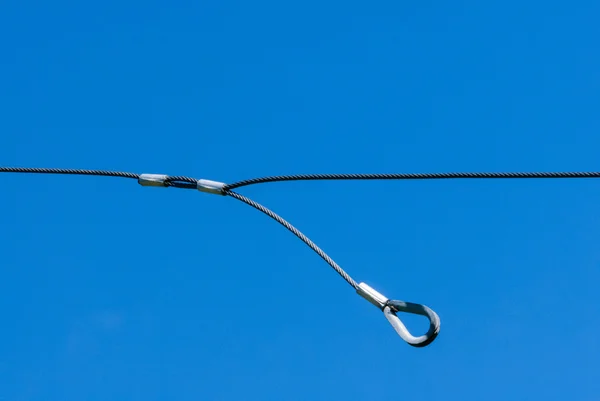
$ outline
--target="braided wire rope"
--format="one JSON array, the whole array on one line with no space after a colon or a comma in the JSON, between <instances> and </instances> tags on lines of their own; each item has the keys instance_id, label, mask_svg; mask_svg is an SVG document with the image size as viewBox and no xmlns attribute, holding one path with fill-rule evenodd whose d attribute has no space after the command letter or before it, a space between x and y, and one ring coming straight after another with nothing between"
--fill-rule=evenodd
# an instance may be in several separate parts
<instances>
[{"instance_id":1,"label":"braided wire rope","mask_svg":"<svg viewBox=\"0 0 600 401\"><path fill-rule=\"evenodd\" d=\"M228 190L224 190L225 194L230 196L260 211L273 219L290 231L306 244L324 260L349 284L355 289L358 289L358 284L332 259L319 247L311 240L287 221L266 207L238 193Z\"/></svg>"},{"instance_id":2,"label":"braided wire rope","mask_svg":"<svg viewBox=\"0 0 600 401\"><path fill-rule=\"evenodd\" d=\"M0 173L26 173L49 174L74 175L102 176L113 177L119 177L135 179L139 179L139 174L127 172L120 172L100 170L69 169L55 168L34 168L12 167L0 167Z\"/></svg>"},{"instance_id":3,"label":"braided wire rope","mask_svg":"<svg viewBox=\"0 0 600 401\"><path fill-rule=\"evenodd\" d=\"M600 172L514 172L480 173L459 172L455 173L418 173L364 174L311 174L289 175L273 176L249 179L226 185L223 189L230 190L251 185L274 182L297 181L334 180L416 180L439 179L522 179L559 178L600 178Z\"/></svg>"}]
</instances>

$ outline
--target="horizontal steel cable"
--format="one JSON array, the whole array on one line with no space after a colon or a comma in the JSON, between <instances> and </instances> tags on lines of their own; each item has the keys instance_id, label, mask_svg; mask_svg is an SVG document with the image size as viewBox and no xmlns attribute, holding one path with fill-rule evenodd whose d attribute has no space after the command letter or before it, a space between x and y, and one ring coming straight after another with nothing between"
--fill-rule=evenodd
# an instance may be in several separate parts
<instances>
[{"instance_id":1,"label":"horizontal steel cable","mask_svg":"<svg viewBox=\"0 0 600 401\"><path fill-rule=\"evenodd\" d=\"M97 176L118 177L137 179L139 178L139 174L127 172L120 172L100 170L67 169L55 168L32 168L10 167L0 167L0 173L27 173L50 174L79 175Z\"/></svg>"},{"instance_id":2,"label":"horizontal steel cable","mask_svg":"<svg viewBox=\"0 0 600 401\"><path fill-rule=\"evenodd\" d=\"M418 173L364 174L312 174L290 175L273 176L249 179L226 185L223 189L230 190L251 185L273 182L318 180L415 180L438 179L524 179L557 178L600 178L600 172L540 172L476 173L426 173L422 174Z\"/></svg>"}]
</instances>

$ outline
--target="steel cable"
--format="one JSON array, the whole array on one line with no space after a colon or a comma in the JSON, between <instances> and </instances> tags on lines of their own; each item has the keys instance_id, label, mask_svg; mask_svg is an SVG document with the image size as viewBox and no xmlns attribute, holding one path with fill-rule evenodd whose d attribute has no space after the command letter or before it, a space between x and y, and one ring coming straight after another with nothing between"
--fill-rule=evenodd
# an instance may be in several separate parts
<instances>
[{"instance_id":1,"label":"steel cable","mask_svg":"<svg viewBox=\"0 0 600 401\"><path fill-rule=\"evenodd\" d=\"M120 172L100 170L67 169L55 168L33 168L11 167L0 167L0 173L27 173L50 174L77 175L100 176L115 177L119 177L135 179L139 179L139 174L127 172Z\"/></svg>"},{"instance_id":2,"label":"steel cable","mask_svg":"<svg viewBox=\"0 0 600 401\"><path fill-rule=\"evenodd\" d=\"M0 167L0 173L36 173L120 177L137 179L139 184L145 186L172 187L186 189L196 189L205 192L232 197L260 211L275 220L295 235L323 259L351 286L363 297L383 310L384 314L399 336L412 346L421 347L428 345L438 336L440 325L439 317L433 310L423 305L388 299L364 283L358 284L334 261L318 246L290 223L266 207L232 190L236 188L263 183L274 182L314 180L407 180L430 179L486 179L561 178L600 178L600 172L579 172L499 173L440 173L418 174L409 173L399 174L320 174L288 175L257 178L240 181L229 185L219 182L207 180L200 180L184 176L172 176L157 174L140 174L99 170L43 168ZM416 313L426 316L430 322L429 330L424 336L414 337L396 315L396 312Z\"/></svg>"},{"instance_id":3,"label":"steel cable","mask_svg":"<svg viewBox=\"0 0 600 401\"><path fill-rule=\"evenodd\" d=\"M439 179L522 179L559 178L600 178L600 172L522 172L504 173L500 172L496 173L462 173L408 173L376 174L309 174L291 175L273 176L249 179L226 185L223 189L230 190L251 185L274 182L318 180L416 180Z\"/></svg>"},{"instance_id":4,"label":"steel cable","mask_svg":"<svg viewBox=\"0 0 600 401\"><path fill-rule=\"evenodd\" d=\"M358 284L334 261L320 248L311 240L291 224L271 210L256 202L244 196L229 190L225 190L225 193L230 196L245 203L250 206L264 213L285 227L295 235L313 250L333 268L343 279L355 289L358 289Z\"/></svg>"}]
</instances>

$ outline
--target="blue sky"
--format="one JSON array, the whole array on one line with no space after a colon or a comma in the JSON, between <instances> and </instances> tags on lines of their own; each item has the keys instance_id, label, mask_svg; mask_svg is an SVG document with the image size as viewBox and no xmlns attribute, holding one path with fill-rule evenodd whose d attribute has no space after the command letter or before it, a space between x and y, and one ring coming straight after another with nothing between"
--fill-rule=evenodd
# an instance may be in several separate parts
<instances>
[{"instance_id":1,"label":"blue sky","mask_svg":"<svg viewBox=\"0 0 600 401\"><path fill-rule=\"evenodd\" d=\"M356 295L320 258L277 223L234 199L175 189L143 188L125 179L2 174L0 226L1 278L0 283L0 400L45 400L380 400L597 400L600 393L600 310L597 284L600 277L600 182L593 180L318 182L267 184L239 190L284 216L317 243L358 281L365 281L392 298L425 303L437 311L443 323L440 336L429 348L413 349L398 338L380 312ZM158 2L154 1L44 2L7 0L0 5L0 165L101 169L191 176L228 182L265 175L312 173L599 170L600 80L598 2L373 2ZM422 319L408 316L406 323L417 332L427 327Z\"/></svg>"}]
</instances>

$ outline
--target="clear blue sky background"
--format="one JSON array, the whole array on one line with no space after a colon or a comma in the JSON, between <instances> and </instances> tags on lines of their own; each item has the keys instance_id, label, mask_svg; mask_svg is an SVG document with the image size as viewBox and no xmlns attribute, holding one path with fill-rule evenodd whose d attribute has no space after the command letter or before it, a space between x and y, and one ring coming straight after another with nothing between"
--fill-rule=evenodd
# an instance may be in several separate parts
<instances>
[{"instance_id":1,"label":"clear blue sky background","mask_svg":"<svg viewBox=\"0 0 600 401\"><path fill-rule=\"evenodd\" d=\"M380 312L356 295L319 257L273 220L237 201L191 191L145 188L125 179L1 174L0 399L4 401L209 400L494 400L597 401L600 394L600 247L600 180L402 182L322 182L267 184L240 191L280 213L313 239L359 281L365 281L392 298L425 303L440 313L442 335L428 348L413 349L398 338ZM600 170L600 72L598 2L521 1L385 2L346 1L158 2L154 1L44 2L7 0L0 5L0 165L8 166L84 168L184 175L230 182L255 176L302 173ZM414 332L426 329L424 319L406 318Z\"/></svg>"}]
</instances>

